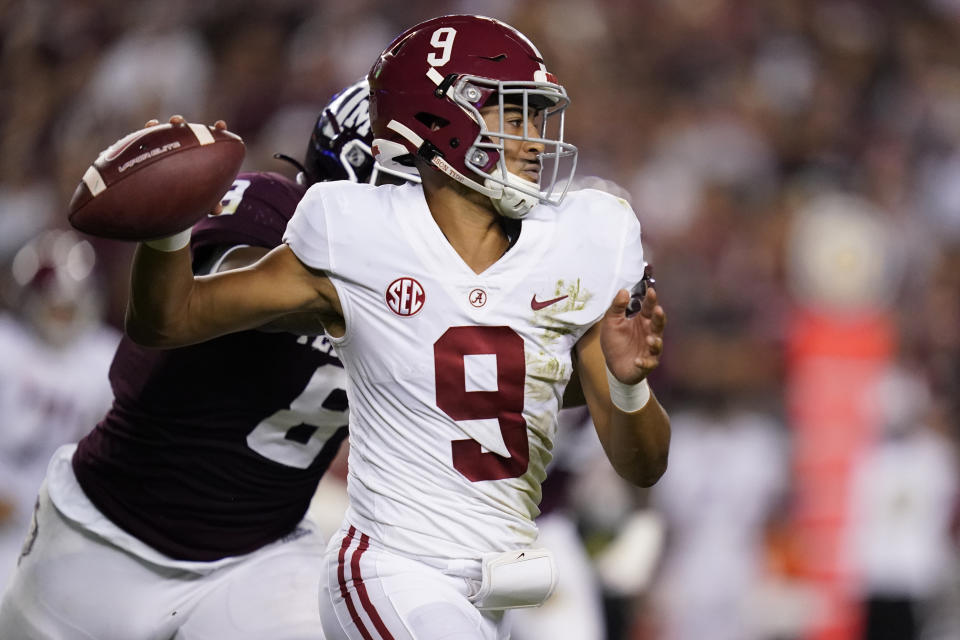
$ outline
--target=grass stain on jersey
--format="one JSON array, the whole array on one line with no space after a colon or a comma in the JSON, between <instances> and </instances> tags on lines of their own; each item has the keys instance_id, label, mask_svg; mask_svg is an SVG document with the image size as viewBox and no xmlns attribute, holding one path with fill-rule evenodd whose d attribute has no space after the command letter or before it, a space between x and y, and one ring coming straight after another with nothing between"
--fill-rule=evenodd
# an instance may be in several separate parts
<instances>
[{"instance_id":1,"label":"grass stain on jersey","mask_svg":"<svg viewBox=\"0 0 960 640\"><path fill-rule=\"evenodd\" d=\"M550 452L556 436L556 413L559 409L561 395L572 372L572 364L562 362L557 356L540 351L526 353L526 365L527 375L525 385L525 396L528 401L528 406L534 406L538 408L525 413L531 454L530 463L532 468L538 463L545 467L551 456ZM540 456L544 456L540 461L536 460Z\"/></svg>"},{"instance_id":2,"label":"grass stain on jersey","mask_svg":"<svg viewBox=\"0 0 960 640\"><path fill-rule=\"evenodd\" d=\"M581 280L579 278L568 284L566 280L557 280L554 291L546 297L555 298L566 296L563 300L534 312L534 323L542 330L541 337L542 346L551 345L581 330L580 324L560 319L558 315L583 310L594 295L581 286ZM527 396L537 401L544 402L555 397L557 384L564 388L572 372L572 366L562 361L548 350L535 353L527 353L526 364L528 375L526 387Z\"/></svg>"},{"instance_id":3,"label":"grass stain on jersey","mask_svg":"<svg viewBox=\"0 0 960 640\"><path fill-rule=\"evenodd\" d=\"M527 377L525 385L525 395L532 400L539 402L544 402L556 397L555 387L558 383L564 387L572 372L572 368L561 362L558 357L540 351L538 353L526 353L526 365Z\"/></svg>"},{"instance_id":4,"label":"grass stain on jersey","mask_svg":"<svg viewBox=\"0 0 960 640\"><path fill-rule=\"evenodd\" d=\"M526 396L534 401L543 403L557 401L557 393L558 387L561 395L572 373L572 364L568 361L562 361L551 346L563 339L582 331L581 324L561 319L562 314L583 310L594 295L581 286L581 280L578 278L571 282L561 279L557 280L553 292L549 294L543 294L544 298L565 298L534 313L534 324L541 330L540 341L544 349L537 352L527 352L526 359L527 381L525 387ZM553 434L546 430L542 430L551 441Z\"/></svg>"},{"instance_id":5,"label":"grass stain on jersey","mask_svg":"<svg viewBox=\"0 0 960 640\"><path fill-rule=\"evenodd\" d=\"M565 298L540 310L533 311L533 322L542 332L540 336L541 350L526 352L526 372L525 396L533 402L543 404L556 403L558 410L563 392L573 372L568 349L560 349L552 346L584 330L579 323L561 319L562 314L583 310L594 295L581 286L581 279L570 282L563 279L557 280L552 294L541 292L540 299ZM539 462L545 466L549 461L556 434L556 411L535 415L527 415L529 433L541 439L536 446L531 442L531 451L543 452L544 459ZM557 351L564 351L563 360Z\"/></svg>"},{"instance_id":6,"label":"grass stain on jersey","mask_svg":"<svg viewBox=\"0 0 960 640\"><path fill-rule=\"evenodd\" d=\"M582 288L580 278L569 284L563 279L557 280L553 294L549 297L558 297L567 296L564 299L539 311L534 311L534 321L543 328L543 338L545 342L554 342L564 336L570 335L576 332L578 325L562 320L556 317L560 314L582 310L593 297L592 293Z\"/></svg>"}]
</instances>

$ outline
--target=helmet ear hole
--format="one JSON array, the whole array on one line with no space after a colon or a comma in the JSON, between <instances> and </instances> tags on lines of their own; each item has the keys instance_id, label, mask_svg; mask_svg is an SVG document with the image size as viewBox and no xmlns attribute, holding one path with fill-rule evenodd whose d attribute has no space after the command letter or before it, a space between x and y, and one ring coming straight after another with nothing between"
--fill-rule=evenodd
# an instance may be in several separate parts
<instances>
[{"instance_id":1,"label":"helmet ear hole","mask_svg":"<svg viewBox=\"0 0 960 640\"><path fill-rule=\"evenodd\" d=\"M450 121L437 115L425 112L419 112L415 115L415 119L432 131L436 131L450 125Z\"/></svg>"}]
</instances>

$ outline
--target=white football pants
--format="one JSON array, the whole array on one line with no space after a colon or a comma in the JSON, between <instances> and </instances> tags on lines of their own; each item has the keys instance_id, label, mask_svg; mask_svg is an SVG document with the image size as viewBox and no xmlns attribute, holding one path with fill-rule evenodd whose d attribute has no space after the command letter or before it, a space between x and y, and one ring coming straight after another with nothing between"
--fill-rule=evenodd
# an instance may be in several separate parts
<instances>
[{"instance_id":1,"label":"white football pants","mask_svg":"<svg viewBox=\"0 0 960 640\"><path fill-rule=\"evenodd\" d=\"M324 545L319 534L312 533L288 542L277 542L252 553L236 562L204 574L151 564L111 544L64 518L52 503L44 485L40 490L36 529L27 536L28 553L22 557L0 602L0 637L15 640L323 640L317 603L323 564Z\"/></svg>"},{"instance_id":2,"label":"white football pants","mask_svg":"<svg viewBox=\"0 0 960 640\"><path fill-rule=\"evenodd\" d=\"M449 567L431 566L428 559L421 560L399 555L372 545L368 537L351 526L335 535L330 542L326 559L326 574L320 590L320 611L327 640L508 640L509 636L502 624L503 611L478 611L466 597L479 586L479 561L475 578L464 576L463 571Z\"/></svg>"}]
</instances>

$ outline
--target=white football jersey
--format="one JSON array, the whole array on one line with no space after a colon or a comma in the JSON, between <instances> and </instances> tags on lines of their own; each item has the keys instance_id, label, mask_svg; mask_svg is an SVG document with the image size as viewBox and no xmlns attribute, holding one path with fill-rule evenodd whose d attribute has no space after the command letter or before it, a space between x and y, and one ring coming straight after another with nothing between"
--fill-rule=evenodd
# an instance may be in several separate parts
<instances>
[{"instance_id":1,"label":"white football jersey","mask_svg":"<svg viewBox=\"0 0 960 640\"><path fill-rule=\"evenodd\" d=\"M14 494L23 522L28 523L39 487L51 455L62 444L75 441L91 429L111 405L112 396L107 373L120 336L115 330L105 326L85 332L68 345L58 348L46 344L24 325L8 317L0 317L0 418L0 496Z\"/></svg>"},{"instance_id":2,"label":"white football jersey","mask_svg":"<svg viewBox=\"0 0 960 640\"><path fill-rule=\"evenodd\" d=\"M115 330L105 326L90 330L62 348L53 347L43 342L25 326L11 317L0 315L0 456L0 500L10 503L15 508L9 519L0 521L0 588L4 584L9 570L14 566L30 524L37 493L52 453L62 444L75 441L91 429L110 407L112 396L107 373L120 336Z\"/></svg>"},{"instance_id":3,"label":"white football jersey","mask_svg":"<svg viewBox=\"0 0 960 640\"><path fill-rule=\"evenodd\" d=\"M518 240L501 258L481 274L474 273L454 250L433 219L419 185L377 187L342 182L317 184L307 191L283 238L302 262L327 273L337 289L346 322L346 335L334 341L348 372L351 415L347 521L379 543L404 553L447 558L476 558L487 552L528 546L535 541L540 489L551 454L561 396L572 372L571 351L578 339L601 317L620 288L630 288L642 278L644 266L639 223L627 202L599 191L585 190L571 193L559 208L540 206L524 219Z\"/></svg>"}]
</instances>

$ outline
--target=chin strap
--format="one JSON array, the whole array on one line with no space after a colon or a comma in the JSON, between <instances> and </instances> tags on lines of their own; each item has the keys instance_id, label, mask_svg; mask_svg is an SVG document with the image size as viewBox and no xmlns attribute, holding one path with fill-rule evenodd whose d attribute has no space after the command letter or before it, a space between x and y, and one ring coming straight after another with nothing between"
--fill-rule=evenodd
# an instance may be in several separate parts
<instances>
[{"instance_id":1,"label":"chin strap","mask_svg":"<svg viewBox=\"0 0 960 640\"><path fill-rule=\"evenodd\" d=\"M517 176L507 173L506 179L501 178L502 173L498 167L491 174L497 179L485 178L483 185L465 176L450 165L441 156L436 156L430 161L434 166L452 178L488 197L498 212L505 217L516 219L523 219L539 200L532 196L502 183L525 185L525 181Z\"/></svg>"},{"instance_id":2,"label":"chin strap","mask_svg":"<svg viewBox=\"0 0 960 640\"><path fill-rule=\"evenodd\" d=\"M499 197L490 196L492 202L500 214L508 218L523 219L535 205L539 203L539 199L510 186L512 184L529 187L530 183L508 172L505 179L499 167L490 172L494 179L488 178L484 181L486 187L499 189L500 193ZM505 185L497 180L508 183Z\"/></svg>"},{"instance_id":3,"label":"chin strap","mask_svg":"<svg viewBox=\"0 0 960 640\"><path fill-rule=\"evenodd\" d=\"M492 178L485 178L482 184L466 176L448 163L438 152L429 158L429 162L440 171L460 183L490 198L498 212L505 217L520 219L526 216L533 206L539 202L538 198L509 185L529 188L531 184L512 174L503 172L498 166L490 173ZM376 138L373 145L373 153L382 166L390 166L390 159L400 150L407 154L406 148L401 144ZM409 141L422 151L425 141L413 131L398 121L392 120L387 124L387 128L397 133Z\"/></svg>"},{"instance_id":4,"label":"chin strap","mask_svg":"<svg viewBox=\"0 0 960 640\"><path fill-rule=\"evenodd\" d=\"M464 175L451 165L440 155L436 155L430 159L430 163L442 172L460 183L488 197L494 201L502 196L503 189L500 185L494 184L492 186L481 184Z\"/></svg>"},{"instance_id":5,"label":"chin strap","mask_svg":"<svg viewBox=\"0 0 960 640\"><path fill-rule=\"evenodd\" d=\"M523 219L540 200L508 185L513 184L526 186L528 184L521 178L512 174L508 173L505 179L501 178L503 174L498 167L491 174L497 179L485 178L483 185L465 176L450 165L440 156L434 156L431 162L435 167L455 180L488 197L498 212L505 217L516 219Z\"/></svg>"}]
</instances>

